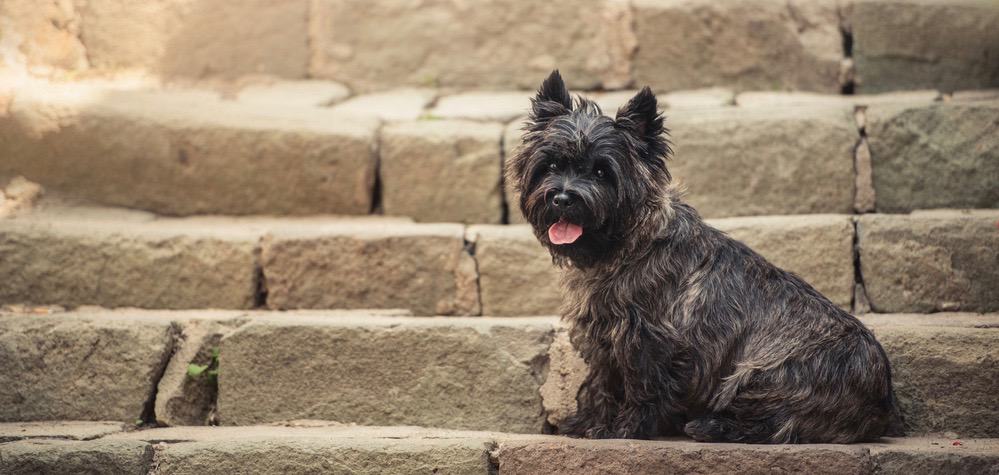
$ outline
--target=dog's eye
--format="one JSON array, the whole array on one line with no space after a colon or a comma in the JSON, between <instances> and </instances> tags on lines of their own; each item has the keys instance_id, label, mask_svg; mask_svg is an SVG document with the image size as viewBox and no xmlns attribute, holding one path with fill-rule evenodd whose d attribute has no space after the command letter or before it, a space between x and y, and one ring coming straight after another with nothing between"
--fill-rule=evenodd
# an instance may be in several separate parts
<instances>
[{"instance_id":1,"label":"dog's eye","mask_svg":"<svg viewBox=\"0 0 999 475\"><path fill-rule=\"evenodd\" d=\"M549 162L548 169L551 171L556 171L558 170L558 166L556 162L552 161L553 162Z\"/></svg>"},{"instance_id":2,"label":"dog's eye","mask_svg":"<svg viewBox=\"0 0 999 475\"><path fill-rule=\"evenodd\" d=\"M605 177L605 172L603 168L595 168L594 173L597 178L601 178L601 179Z\"/></svg>"}]
</instances>

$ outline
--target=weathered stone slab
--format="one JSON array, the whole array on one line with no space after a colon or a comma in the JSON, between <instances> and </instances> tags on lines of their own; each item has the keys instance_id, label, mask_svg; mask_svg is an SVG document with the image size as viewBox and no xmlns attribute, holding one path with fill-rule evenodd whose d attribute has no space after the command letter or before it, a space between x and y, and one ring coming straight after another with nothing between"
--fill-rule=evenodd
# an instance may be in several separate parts
<instances>
[{"instance_id":1,"label":"weathered stone slab","mask_svg":"<svg viewBox=\"0 0 999 475\"><path fill-rule=\"evenodd\" d=\"M765 90L784 89L838 92L840 87L841 62L844 56L839 28L839 6L836 0L811 1L749 0L719 2L708 0L635 0L634 5L635 33L640 46L632 60L636 85L649 85L661 91L721 86L742 90Z\"/></svg>"},{"instance_id":2,"label":"weathered stone slab","mask_svg":"<svg viewBox=\"0 0 999 475\"><path fill-rule=\"evenodd\" d=\"M959 102L922 106L894 106L872 107L866 112L868 141L872 159L874 184L877 195L877 210L883 212L907 212L915 209L938 208L999 208L999 104L999 100L982 102Z\"/></svg>"},{"instance_id":3,"label":"weathered stone slab","mask_svg":"<svg viewBox=\"0 0 999 475\"><path fill-rule=\"evenodd\" d=\"M145 442L121 440L65 441L57 440L26 440L0 445L0 473L15 475L53 474L64 475L87 473L144 475L150 472L153 456L153 447Z\"/></svg>"},{"instance_id":4,"label":"weathered stone slab","mask_svg":"<svg viewBox=\"0 0 999 475\"><path fill-rule=\"evenodd\" d=\"M0 421L32 421L67 419L101 421L112 420L133 423L142 416L172 350L174 334L169 319L141 315L71 314L40 315L2 313L0 317Z\"/></svg>"},{"instance_id":5,"label":"weathered stone slab","mask_svg":"<svg viewBox=\"0 0 999 475\"><path fill-rule=\"evenodd\" d=\"M556 427L569 416L577 411L577 394L588 372L587 364L573 346L569 337L568 330L564 325L558 329L549 351L549 369L544 383L539 390L542 400L542 404L548 422Z\"/></svg>"},{"instance_id":6,"label":"weathered stone slab","mask_svg":"<svg viewBox=\"0 0 999 475\"><path fill-rule=\"evenodd\" d=\"M6 276L0 290L0 303L54 304L67 306L98 305L109 307L182 308L249 308L255 305L256 293L255 268L259 234L239 228L206 226L197 220L173 219L156 220L144 213L99 209L72 208L41 210L0 221L0 275Z\"/></svg>"},{"instance_id":7,"label":"weathered stone slab","mask_svg":"<svg viewBox=\"0 0 999 475\"><path fill-rule=\"evenodd\" d=\"M166 0L137 4L128 0L88 0L80 5L82 39L94 68L110 70L126 68L138 68L169 77L188 77L199 78L212 76L235 77L248 74L264 74L292 78L306 77L309 56L307 34L309 0L293 0L277 2L269 0L238 0L221 3Z\"/></svg>"},{"instance_id":8,"label":"weathered stone slab","mask_svg":"<svg viewBox=\"0 0 999 475\"><path fill-rule=\"evenodd\" d=\"M999 314L976 315L968 314L935 314L931 315L871 315L861 318L874 332L888 354L891 361L895 389L907 433L916 434L955 432L961 437L999 437L999 400L995 396L999 391L999 370L994 363L999 357Z\"/></svg>"},{"instance_id":9,"label":"weathered stone slab","mask_svg":"<svg viewBox=\"0 0 999 475\"><path fill-rule=\"evenodd\" d=\"M956 91L951 94L949 99L958 102L976 101L999 100L999 88L992 88L990 89L981 89Z\"/></svg>"},{"instance_id":10,"label":"weathered stone slab","mask_svg":"<svg viewBox=\"0 0 999 475\"><path fill-rule=\"evenodd\" d=\"M551 437L536 441L504 441L500 443L497 455L500 474L565 474L580 475L618 473L639 474L679 473L757 473L864 474L872 473L873 464L866 450L860 446L842 445L783 445L708 444L688 441L596 440Z\"/></svg>"},{"instance_id":11,"label":"weathered stone slab","mask_svg":"<svg viewBox=\"0 0 999 475\"><path fill-rule=\"evenodd\" d=\"M87 51L80 39L80 20L76 5L72 2L53 0L5 0L0 6L0 40L4 45L4 58L0 63L0 70L4 67L4 63L12 62L25 66L32 72L38 74L48 74L59 71L76 71L88 69Z\"/></svg>"},{"instance_id":12,"label":"weathered stone slab","mask_svg":"<svg viewBox=\"0 0 999 475\"><path fill-rule=\"evenodd\" d=\"M440 98L430 112L431 116L436 118L477 120L507 122L529 112L531 93L523 91L515 91L513 92L468 92L451 95Z\"/></svg>"},{"instance_id":13,"label":"weathered stone slab","mask_svg":"<svg viewBox=\"0 0 999 475\"><path fill-rule=\"evenodd\" d=\"M845 215L807 215L803 216L779 216L718 219L708 223L744 243L782 269L795 273L813 286L835 304L843 308L849 308L853 295L854 282L853 245L854 227L850 217Z\"/></svg>"},{"instance_id":14,"label":"weathered stone slab","mask_svg":"<svg viewBox=\"0 0 999 475\"><path fill-rule=\"evenodd\" d=\"M230 214L308 214L323 213L366 214L371 210L375 168L374 146L377 120L345 116L320 107L303 114L300 110L220 100L215 94L184 91L124 91L78 84L74 85L41 85L19 89L7 116L0 116L0 141L6 145L4 159L0 164L0 175L21 175L48 188L97 203L144 209L171 215L211 213Z\"/></svg>"},{"instance_id":15,"label":"weathered stone slab","mask_svg":"<svg viewBox=\"0 0 999 475\"><path fill-rule=\"evenodd\" d=\"M848 18L853 34L853 51L859 91L872 92L900 89L936 88L948 92L957 90L999 86L999 43L994 30L999 22L999 4L986 0L935 1L925 0L856 0L850 9Z\"/></svg>"},{"instance_id":16,"label":"weathered stone slab","mask_svg":"<svg viewBox=\"0 0 999 475\"><path fill-rule=\"evenodd\" d=\"M18 422L0 423L0 443L28 439L53 439L90 440L122 431L124 427L123 422L57 421L45 422Z\"/></svg>"},{"instance_id":17,"label":"weathered stone slab","mask_svg":"<svg viewBox=\"0 0 999 475\"><path fill-rule=\"evenodd\" d=\"M527 120L527 117L521 117L512 121L505 126L503 134L503 154L504 160L510 160L514 155L522 144L523 128ZM507 210L507 223L514 224L521 224L526 223L520 208L519 195L515 189L514 185L504 177L504 198Z\"/></svg>"},{"instance_id":18,"label":"weathered stone slab","mask_svg":"<svg viewBox=\"0 0 999 475\"><path fill-rule=\"evenodd\" d=\"M874 312L999 311L999 240L999 210L985 210L970 212L944 211L918 212L908 215L864 215L858 221L858 239L861 269L867 293Z\"/></svg>"},{"instance_id":19,"label":"weathered stone slab","mask_svg":"<svg viewBox=\"0 0 999 475\"><path fill-rule=\"evenodd\" d=\"M463 227L457 224L414 224L399 220L333 220L326 222L303 222L298 226L289 225L274 230L274 234L264 239L262 246L262 267L268 293L267 304L272 309L317 308L393 308L408 309L418 315L479 315L474 259L464 250Z\"/></svg>"},{"instance_id":20,"label":"weathered stone slab","mask_svg":"<svg viewBox=\"0 0 999 475\"><path fill-rule=\"evenodd\" d=\"M849 213L853 210L854 189L853 150L859 137L851 111L838 106L815 106L798 108L754 109L731 108L673 112L665 123L672 131L675 157L668 165L674 176L688 191L687 200L705 217L823 213Z\"/></svg>"},{"instance_id":21,"label":"weathered stone slab","mask_svg":"<svg viewBox=\"0 0 999 475\"><path fill-rule=\"evenodd\" d=\"M330 110L353 116L368 117L386 121L406 121L415 120L423 116L426 106L432 102L438 93L432 89L395 89L388 91L359 95L337 104Z\"/></svg>"},{"instance_id":22,"label":"weathered stone slab","mask_svg":"<svg viewBox=\"0 0 999 475\"><path fill-rule=\"evenodd\" d=\"M995 439L961 439L956 446L953 440L948 439L913 437L886 439L884 443L864 445L870 447L872 457L877 468L875 473L889 475L908 475L916 473L925 473L953 475L994 473L999 465L999 442Z\"/></svg>"},{"instance_id":23,"label":"weathered stone slab","mask_svg":"<svg viewBox=\"0 0 999 475\"><path fill-rule=\"evenodd\" d=\"M298 81L279 81L270 83L250 85L239 90L236 100L248 104L270 107L320 107L344 100L350 95L350 91L343 85L332 81L302 80Z\"/></svg>"},{"instance_id":24,"label":"weathered stone slab","mask_svg":"<svg viewBox=\"0 0 999 475\"><path fill-rule=\"evenodd\" d=\"M937 90L926 90L900 91L877 94L859 94L853 95L831 94L825 94L806 92L763 92L757 91L740 93L735 99L736 105L744 107L776 107L799 106L828 105L857 106L866 106L901 103L912 105L919 105L928 104L940 99L941 95Z\"/></svg>"},{"instance_id":25,"label":"weathered stone slab","mask_svg":"<svg viewBox=\"0 0 999 475\"><path fill-rule=\"evenodd\" d=\"M502 219L501 172L501 146L502 126L497 123L481 123L465 121L425 120L387 125L381 131L381 160L382 206L385 214L412 217L418 221L480 223L500 223Z\"/></svg>"},{"instance_id":26,"label":"weathered stone slab","mask_svg":"<svg viewBox=\"0 0 999 475\"><path fill-rule=\"evenodd\" d=\"M397 317L381 318L361 315L356 317L330 318L282 317L256 319L222 340L218 403L221 421L224 425L240 425L294 419L321 419L368 425L419 425L432 427L540 433L543 419L538 391L542 378L541 369L553 332L553 319L427 318Z\"/></svg>"},{"instance_id":27,"label":"weathered stone slab","mask_svg":"<svg viewBox=\"0 0 999 475\"><path fill-rule=\"evenodd\" d=\"M480 296L483 315L493 316L548 315L557 313L562 300L559 285L559 271L553 264L549 253L540 245L528 226L471 226L467 232L468 239L475 242L475 255L479 277Z\"/></svg>"},{"instance_id":28,"label":"weathered stone slab","mask_svg":"<svg viewBox=\"0 0 999 475\"><path fill-rule=\"evenodd\" d=\"M438 1L416 3L391 1L345 0L321 0L313 3L310 24L310 40L313 50L310 72L313 77L334 79L348 84L357 92L403 85L459 87L481 89L535 89L552 69L559 69L572 87L586 89L622 87L630 81L629 58L636 45L630 26L631 12L626 2L614 0L560 0L541 2L513 0L462 2Z\"/></svg>"},{"instance_id":29,"label":"weathered stone slab","mask_svg":"<svg viewBox=\"0 0 999 475\"><path fill-rule=\"evenodd\" d=\"M230 473L248 472L277 475L291 473L345 473L368 474L399 473L482 474L488 471L489 463L488 452L497 434L484 432L429 429L414 427L371 427L338 425L315 421L297 421L285 426L210 427L185 427L154 429L113 436L117 440L139 440L151 443L171 441L168 445L159 446L155 457L159 472L175 474L202 474L207 469Z\"/></svg>"}]
</instances>

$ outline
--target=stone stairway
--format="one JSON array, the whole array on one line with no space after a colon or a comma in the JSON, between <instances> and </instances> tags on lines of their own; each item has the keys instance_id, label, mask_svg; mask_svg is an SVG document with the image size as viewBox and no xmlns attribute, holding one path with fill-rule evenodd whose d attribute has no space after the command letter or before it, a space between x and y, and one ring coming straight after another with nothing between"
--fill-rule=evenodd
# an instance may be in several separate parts
<instances>
[{"instance_id":1,"label":"stone stairway","mask_svg":"<svg viewBox=\"0 0 999 475\"><path fill-rule=\"evenodd\" d=\"M320 81L280 82L244 88L228 96L202 89L164 89L153 84L118 81L59 83L28 81L9 91L6 108L0 108L0 137L9 153L0 166L0 176L22 176L70 196L96 203L142 209L166 215L222 214L255 215L370 214L372 210L425 222L522 223L512 191L500 189L502 161L516 149L530 92L464 92L408 89L348 97L339 84ZM716 89L669 93L662 97L676 152L670 170L689 191L689 201L707 217L884 211L901 212L927 208L999 208L999 168L995 121L999 118L999 91L961 91L948 95L932 90L849 96L800 93L740 93ZM635 92L586 93L612 115Z\"/></svg>"},{"instance_id":2,"label":"stone stairway","mask_svg":"<svg viewBox=\"0 0 999 475\"><path fill-rule=\"evenodd\" d=\"M983 0L548 0L393 1L389 0L166 0L153 2L5 0L0 6L0 473L773 473L999 473L999 88L999 7ZM757 446L695 443L687 439L594 441L548 435L575 407L574 395L586 371L558 318L558 272L523 220L500 171L517 146L533 88L556 66L572 88L611 115L646 83L657 91L676 152L669 169L708 221L804 279L873 329L889 355L907 436L854 445ZM45 189L36 201L33 182Z\"/></svg>"},{"instance_id":3,"label":"stone stairway","mask_svg":"<svg viewBox=\"0 0 999 475\"><path fill-rule=\"evenodd\" d=\"M894 367L896 387L910 437L862 445L774 447L698 444L687 441L581 441L536 434L570 410L582 367L562 346L566 340L554 317L511 318L407 317L391 311L320 311L292 312L83 310L42 314L36 311L0 313L0 343L4 380L0 388L0 420L140 420L131 423L41 422L0 424L0 467L4 473L71 472L90 466L103 473L185 473L243 470L265 473L343 470L352 473L484 473L498 466L501 473L535 473L547 467L559 473L609 473L626 468L647 474L666 466L682 472L754 472L777 468L793 472L832 473L989 473L999 464L997 425L995 347L999 314L871 315L863 317L885 346ZM218 348L218 380L188 376L190 363L209 363L212 348ZM134 431L142 418L179 427ZM203 423L210 418L226 427L182 427ZM337 420L338 424L305 420Z\"/></svg>"},{"instance_id":4,"label":"stone stairway","mask_svg":"<svg viewBox=\"0 0 999 475\"><path fill-rule=\"evenodd\" d=\"M471 474L501 473L524 474L550 473L559 474L662 473L665 467L678 473L764 473L779 472L823 474L993 473L998 462L996 441L968 439L957 445L951 439L929 438L887 439L879 443L851 445L753 446L738 444L704 444L683 440L647 441L592 441L540 435L522 435L472 431L434 430L412 427L370 427L327 425L306 420L282 425L238 427L200 427L166 428L129 432L112 423L70 424L0 424L0 440L12 441L0 446L0 469L7 473L167 473L174 474L241 473L277 474L292 473L345 473L368 474L399 473Z\"/></svg>"}]
</instances>

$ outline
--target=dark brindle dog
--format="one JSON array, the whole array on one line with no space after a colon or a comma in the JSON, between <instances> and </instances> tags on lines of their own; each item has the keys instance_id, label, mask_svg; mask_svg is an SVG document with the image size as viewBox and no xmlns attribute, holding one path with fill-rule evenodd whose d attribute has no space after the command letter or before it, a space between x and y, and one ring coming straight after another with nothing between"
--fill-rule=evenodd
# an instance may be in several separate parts
<instances>
[{"instance_id":1,"label":"dark brindle dog","mask_svg":"<svg viewBox=\"0 0 999 475\"><path fill-rule=\"evenodd\" d=\"M885 352L868 329L795 275L775 267L746 246L704 223L695 210L680 200L665 164L670 151L655 95L646 87L618 111L615 120L602 115L596 104L580 98L574 105L557 70L543 83L534 101L521 150L509 162L506 175L521 193L520 207L541 242L565 271L565 317L571 324L571 339L591 369L577 396L578 411L559 428L561 433L596 438L648 438L682 431L697 440L763 443L848 443L881 437L896 414L889 364Z\"/></svg>"}]
</instances>

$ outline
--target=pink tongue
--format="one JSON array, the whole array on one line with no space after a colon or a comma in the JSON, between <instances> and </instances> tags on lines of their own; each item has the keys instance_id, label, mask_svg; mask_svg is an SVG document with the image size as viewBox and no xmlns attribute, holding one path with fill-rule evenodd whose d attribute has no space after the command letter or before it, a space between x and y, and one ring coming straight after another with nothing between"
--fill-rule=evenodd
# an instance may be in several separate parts
<instances>
[{"instance_id":1,"label":"pink tongue","mask_svg":"<svg viewBox=\"0 0 999 475\"><path fill-rule=\"evenodd\" d=\"M552 243L556 245L570 244L574 242L582 235L583 231L581 227L575 224L569 222L562 219L551 226L548 231L549 238Z\"/></svg>"}]
</instances>

